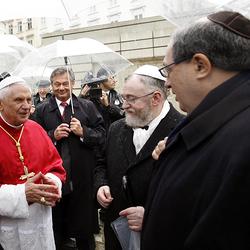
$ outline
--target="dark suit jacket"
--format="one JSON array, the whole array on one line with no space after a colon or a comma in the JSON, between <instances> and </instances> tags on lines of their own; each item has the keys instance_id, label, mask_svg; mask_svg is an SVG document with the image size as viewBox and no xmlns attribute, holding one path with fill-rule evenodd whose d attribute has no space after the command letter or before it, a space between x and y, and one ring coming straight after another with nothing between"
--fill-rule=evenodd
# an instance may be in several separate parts
<instances>
[{"instance_id":1,"label":"dark suit jacket","mask_svg":"<svg viewBox=\"0 0 250 250\"><path fill-rule=\"evenodd\" d=\"M176 136L169 140L166 150L161 156L159 162L159 169L152 180L144 216L144 221L142 233L142 244L141 249L146 250L158 249L187 250L246 250L250 249L250 166L250 97L250 72L245 72L230 79L211 91L196 109L186 118L186 122L176 131Z\"/></svg>"},{"instance_id":2,"label":"dark suit jacket","mask_svg":"<svg viewBox=\"0 0 250 250\"><path fill-rule=\"evenodd\" d=\"M133 130L125 124L125 119L118 120L111 125L108 135L106 150L106 163L99 163L95 170L95 191L101 186L106 184L110 186L111 192L114 199L110 207L106 210L105 217L106 222L110 222L119 217L119 212L131 205L139 205L144 206L147 195L148 188L153 172L154 161L151 155L155 147L160 140L164 139L183 117L180 113L175 110L171 104L170 110L166 116L162 120L159 124L138 155L136 155L133 143ZM129 190L130 196L128 200L122 186L122 179L125 174L129 182Z\"/></svg>"}]
</instances>

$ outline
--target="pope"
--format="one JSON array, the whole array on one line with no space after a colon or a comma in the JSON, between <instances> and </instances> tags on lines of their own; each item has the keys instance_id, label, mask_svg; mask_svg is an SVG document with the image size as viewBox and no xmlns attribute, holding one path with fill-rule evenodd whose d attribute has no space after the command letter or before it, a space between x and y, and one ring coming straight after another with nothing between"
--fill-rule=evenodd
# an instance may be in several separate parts
<instances>
[{"instance_id":1,"label":"pope","mask_svg":"<svg viewBox=\"0 0 250 250\"><path fill-rule=\"evenodd\" d=\"M33 121L29 120L30 111L32 103L32 95L31 90L24 80L18 77L10 76L6 76L0 83L0 138L1 142L0 147L1 154L0 155L0 243L3 249L7 249L16 250L21 249L28 250L51 250L55 249L52 225L52 218L51 209L61 197L61 186L64 181L66 176L64 168L62 166L62 161L55 147L42 127Z\"/></svg>"}]
</instances>

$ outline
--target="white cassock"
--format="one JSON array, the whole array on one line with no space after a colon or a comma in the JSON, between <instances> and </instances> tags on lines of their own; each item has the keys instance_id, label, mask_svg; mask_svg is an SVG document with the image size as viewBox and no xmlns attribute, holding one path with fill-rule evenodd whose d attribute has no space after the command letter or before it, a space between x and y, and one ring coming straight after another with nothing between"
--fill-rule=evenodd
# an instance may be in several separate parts
<instances>
[{"instance_id":1,"label":"white cassock","mask_svg":"<svg viewBox=\"0 0 250 250\"><path fill-rule=\"evenodd\" d=\"M0 190L0 242L3 248L9 250L54 250L55 248L53 233L51 207L46 206L36 203L28 206L25 193L25 184L19 184L17 185L1 185Z\"/></svg>"}]
</instances>

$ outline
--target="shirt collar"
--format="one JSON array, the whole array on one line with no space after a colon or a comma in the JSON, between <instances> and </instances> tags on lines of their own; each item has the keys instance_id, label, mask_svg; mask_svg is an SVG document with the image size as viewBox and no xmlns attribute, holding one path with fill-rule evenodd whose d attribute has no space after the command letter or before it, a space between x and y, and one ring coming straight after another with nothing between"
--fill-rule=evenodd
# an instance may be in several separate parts
<instances>
[{"instance_id":1,"label":"shirt collar","mask_svg":"<svg viewBox=\"0 0 250 250\"><path fill-rule=\"evenodd\" d=\"M59 107L61 106L59 105L63 102L58 99L56 97L55 99L58 106ZM70 103L70 98L66 101L69 106Z\"/></svg>"}]
</instances>

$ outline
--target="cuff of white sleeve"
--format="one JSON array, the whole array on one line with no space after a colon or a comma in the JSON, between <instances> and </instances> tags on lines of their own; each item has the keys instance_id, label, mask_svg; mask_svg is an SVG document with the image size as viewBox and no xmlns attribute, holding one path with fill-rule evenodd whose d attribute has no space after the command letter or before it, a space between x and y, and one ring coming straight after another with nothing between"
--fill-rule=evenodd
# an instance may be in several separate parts
<instances>
[{"instance_id":1,"label":"cuff of white sleeve","mask_svg":"<svg viewBox=\"0 0 250 250\"><path fill-rule=\"evenodd\" d=\"M59 190L59 193L61 197L61 195L62 183L60 179L55 175L51 173L48 173L45 175L55 181L56 184Z\"/></svg>"},{"instance_id":2,"label":"cuff of white sleeve","mask_svg":"<svg viewBox=\"0 0 250 250\"><path fill-rule=\"evenodd\" d=\"M0 186L0 215L12 218L28 218L29 214L29 207L28 203L26 199L25 188L25 184L11 185L7 184Z\"/></svg>"}]
</instances>

